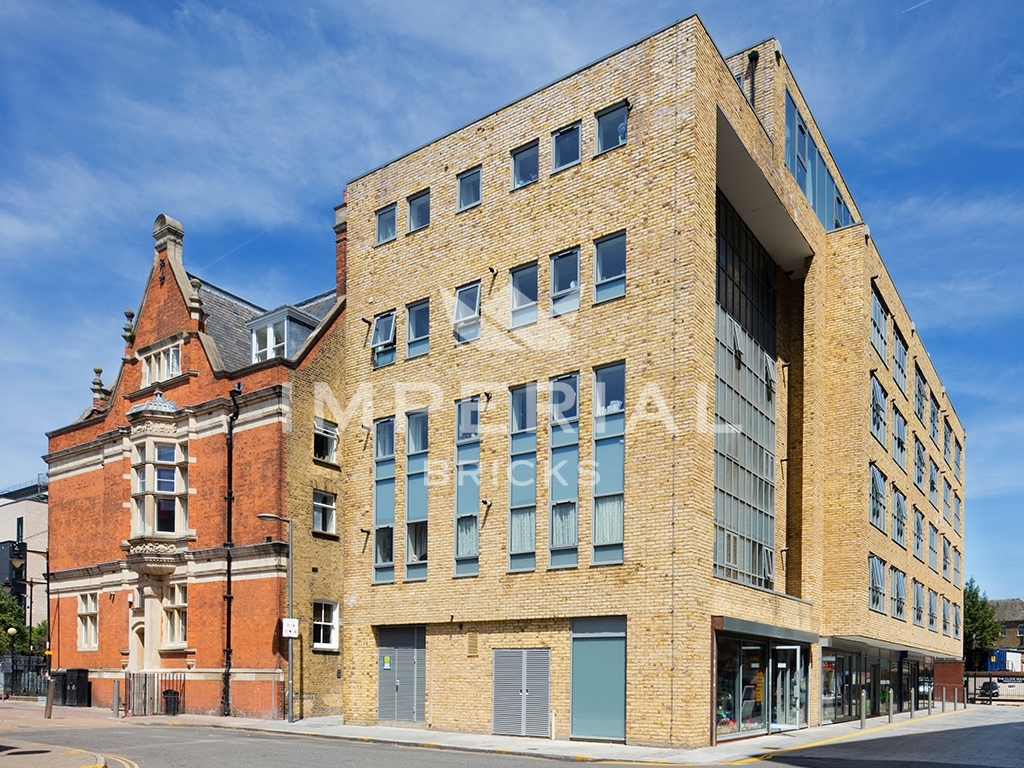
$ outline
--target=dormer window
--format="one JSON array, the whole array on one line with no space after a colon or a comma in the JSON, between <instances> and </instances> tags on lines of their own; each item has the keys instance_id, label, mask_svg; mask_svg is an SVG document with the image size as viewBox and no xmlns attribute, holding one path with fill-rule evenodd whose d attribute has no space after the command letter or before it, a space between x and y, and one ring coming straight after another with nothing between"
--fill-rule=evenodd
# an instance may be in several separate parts
<instances>
[{"instance_id":1,"label":"dormer window","mask_svg":"<svg viewBox=\"0 0 1024 768\"><path fill-rule=\"evenodd\" d=\"M252 338L253 362L260 362L275 357L283 357L286 353L286 320L281 320L271 324L253 329Z\"/></svg>"},{"instance_id":2,"label":"dormer window","mask_svg":"<svg viewBox=\"0 0 1024 768\"><path fill-rule=\"evenodd\" d=\"M172 378L181 374L181 363L180 344L151 353L142 357L143 367L143 387Z\"/></svg>"}]
</instances>

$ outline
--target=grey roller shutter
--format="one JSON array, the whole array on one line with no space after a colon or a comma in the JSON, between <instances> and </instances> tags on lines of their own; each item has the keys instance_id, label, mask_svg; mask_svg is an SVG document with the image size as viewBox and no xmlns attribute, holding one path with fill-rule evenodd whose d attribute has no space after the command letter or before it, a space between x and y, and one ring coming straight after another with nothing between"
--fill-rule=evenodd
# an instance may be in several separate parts
<instances>
[{"instance_id":1,"label":"grey roller shutter","mask_svg":"<svg viewBox=\"0 0 1024 768\"><path fill-rule=\"evenodd\" d=\"M396 720L405 721L417 721L416 649L411 648L396 648L396 655L397 664L396 671Z\"/></svg>"},{"instance_id":2,"label":"grey roller shutter","mask_svg":"<svg viewBox=\"0 0 1024 768\"><path fill-rule=\"evenodd\" d=\"M378 647L378 719L388 721L397 719L396 698L396 674L395 649L388 647Z\"/></svg>"},{"instance_id":3,"label":"grey roller shutter","mask_svg":"<svg viewBox=\"0 0 1024 768\"><path fill-rule=\"evenodd\" d=\"M426 677L425 668L425 628L421 626L405 626L401 627L382 627L378 629L378 720L392 720L418 722L424 722Z\"/></svg>"},{"instance_id":4,"label":"grey roller shutter","mask_svg":"<svg viewBox=\"0 0 1024 768\"><path fill-rule=\"evenodd\" d=\"M549 696L550 674L550 648L525 649L525 679L524 734L530 736L549 737Z\"/></svg>"},{"instance_id":5,"label":"grey roller shutter","mask_svg":"<svg viewBox=\"0 0 1024 768\"><path fill-rule=\"evenodd\" d=\"M492 732L496 734L511 735L522 735L523 711L522 685L523 681L523 662L521 649L495 649L493 656Z\"/></svg>"}]
</instances>

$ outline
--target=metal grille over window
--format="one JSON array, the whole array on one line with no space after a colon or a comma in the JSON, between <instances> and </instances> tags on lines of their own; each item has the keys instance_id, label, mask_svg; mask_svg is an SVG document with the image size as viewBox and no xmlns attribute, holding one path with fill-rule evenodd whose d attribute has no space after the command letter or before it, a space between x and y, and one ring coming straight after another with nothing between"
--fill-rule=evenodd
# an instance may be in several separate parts
<instances>
[{"instance_id":1,"label":"metal grille over window","mask_svg":"<svg viewBox=\"0 0 1024 768\"><path fill-rule=\"evenodd\" d=\"M549 567L576 567L578 560L579 441L579 375L574 373L552 379L550 383L550 443L549 488L550 546Z\"/></svg>"},{"instance_id":2,"label":"metal grille over window","mask_svg":"<svg viewBox=\"0 0 1024 768\"><path fill-rule=\"evenodd\" d=\"M456 509L455 532L455 576L476 576L479 570L479 519L480 497L480 446L479 397L473 397L456 403L456 454L455 491Z\"/></svg>"},{"instance_id":3,"label":"metal grille over window","mask_svg":"<svg viewBox=\"0 0 1024 768\"><path fill-rule=\"evenodd\" d=\"M536 384L531 383L510 389L511 412L510 417L509 512L509 558L508 567L510 571L530 571L536 567L537 439L536 405L537 401Z\"/></svg>"},{"instance_id":4,"label":"metal grille over window","mask_svg":"<svg viewBox=\"0 0 1024 768\"><path fill-rule=\"evenodd\" d=\"M885 598L886 594L885 585L885 565L884 561L873 555L869 557L869 609L884 613L885 611Z\"/></svg>"},{"instance_id":5,"label":"metal grille over window","mask_svg":"<svg viewBox=\"0 0 1024 768\"><path fill-rule=\"evenodd\" d=\"M406 580L421 580L427 578L428 535L428 414L425 410L407 414L406 449Z\"/></svg>"},{"instance_id":6,"label":"metal grille over window","mask_svg":"<svg viewBox=\"0 0 1024 768\"><path fill-rule=\"evenodd\" d=\"M375 474L374 497L374 581L378 583L394 581L394 551L395 493L395 463L394 418L387 418L374 422L374 470Z\"/></svg>"}]
</instances>

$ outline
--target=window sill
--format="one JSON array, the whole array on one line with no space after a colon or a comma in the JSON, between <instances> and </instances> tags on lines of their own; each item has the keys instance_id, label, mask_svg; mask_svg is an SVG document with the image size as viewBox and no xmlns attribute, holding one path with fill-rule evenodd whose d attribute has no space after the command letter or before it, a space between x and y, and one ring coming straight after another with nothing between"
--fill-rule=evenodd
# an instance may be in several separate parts
<instances>
[{"instance_id":1,"label":"window sill","mask_svg":"<svg viewBox=\"0 0 1024 768\"><path fill-rule=\"evenodd\" d=\"M573 168L579 167L582 163L582 159L580 159L562 166L558 168L552 170L550 176L555 176Z\"/></svg>"},{"instance_id":2,"label":"window sill","mask_svg":"<svg viewBox=\"0 0 1024 768\"><path fill-rule=\"evenodd\" d=\"M137 390L124 394L125 399L132 401L154 394L158 390L165 392L169 389L187 381L189 378L199 376L198 371L189 370L170 378L149 384Z\"/></svg>"},{"instance_id":3,"label":"window sill","mask_svg":"<svg viewBox=\"0 0 1024 768\"><path fill-rule=\"evenodd\" d=\"M594 568L600 568L610 566L620 566L624 564L624 559L622 560L603 562L591 562L589 567Z\"/></svg>"},{"instance_id":4,"label":"window sill","mask_svg":"<svg viewBox=\"0 0 1024 768\"><path fill-rule=\"evenodd\" d=\"M98 646L86 647L79 646L77 649L78 652L98 652Z\"/></svg>"},{"instance_id":5,"label":"window sill","mask_svg":"<svg viewBox=\"0 0 1024 768\"><path fill-rule=\"evenodd\" d=\"M429 221L428 223L420 227L407 231L405 234L406 237L425 230L429 228Z\"/></svg>"},{"instance_id":6,"label":"window sill","mask_svg":"<svg viewBox=\"0 0 1024 768\"><path fill-rule=\"evenodd\" d=\"M398 236L394 236L387 240L375 243L374 248L378 248L387 245L396 241Z\"/></svg>"},{"instance_id":7,"label":"window sill","mask_svg":"<svg viewBox=\"0 0 1024 768\"><path fill-rule=\"evenodd\" d=\"M161 655L194 654L198 651L196 648L185 645L167 645L159 648L157 652Z\"/></svg>"},{"instance_id":8,"label":"window sill","mask_svg":"<svg viewBox=\"0 0 1024 768\"><path fill-rule=\"evenodd\" d=\"M312 462L316 465L335 470L340 470L340 465L336 463L327 460L314 457Z\"/></svg>"},{"instance_id":9,"label":"window sill","mask_svg":"<svg viewBox=\"0 0 1024 768\"><path fill-rule=\"evenodd\" d=\"M456 215L468 211L473 210L480 207L482 203L482 199L473 203L460 208L456 210Z\"/></svg>"},{"instance_id":10,"label":"window sill","mask_svg":"<svg viewBox=\"0 0 1024 768\"><path fill-rule=\"evenodd\" d=\"M336 542L340 540L340 535L334 533L316 530L315 529L310 531L314 538L317 538Z\"/></svg>"},{"instance_id":11,"label":"window sill","mask_svg":"<svg viewBox=\"0 0 1024 768\"><path fill-rule=\"evenodd\" d=\"M520 189L530 187L538 183L539 179L539 174L538 177L514 186L509 190L510 194L515 192Z\"/></svg>"},{"instance_id":12,"label":"window sill","mask_svg":"<svg viewBox=\"0 0 1024 768\"><path fill-rule=\"evenodd\" d=\"M592 159L604 156L616 150L628 145L628 140L615 146L607 148L595 153Z\"/></svg>"},{"instance_id":13,"label":"window sill","mask_svg":"<svg viewBox=\"0 0 1024 768\"><path fill-rule=\"evenodd\" d=\"M620 300L624 300L626 297L626 293L624 292L621 294L604 299L599 300L595 298L592 303L592 307L609 304L616 301Z\"/></svg>"},{"instance_id":14,"label":"window sill","mask_svg":"<svg viewBox=\"0 0 1024 768\"><path fill-rule=\"evenodd\" d=\"M340 648L336 647L319 646L313 645L311 650L314 654L325 655L332 655L337 656L341 654Z\"/></svg>"}]
</instances>

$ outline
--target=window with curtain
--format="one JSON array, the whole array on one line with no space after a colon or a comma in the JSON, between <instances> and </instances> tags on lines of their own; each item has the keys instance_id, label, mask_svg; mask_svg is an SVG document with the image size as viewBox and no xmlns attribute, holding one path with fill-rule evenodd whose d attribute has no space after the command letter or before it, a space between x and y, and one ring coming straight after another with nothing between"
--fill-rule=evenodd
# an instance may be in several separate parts
<instances>
[{"instance_id":1,"label":"window with curtain","mask_svg":"<svg viewBox=\"0 0 1024 768\"><path fill-rule=\"evenodd\" d=\"M479 397L474 397L456 402L456 458L455 487L456 507L455 536L455 576L476 576L479 571L479 541L478 522L480 502L480 489L479 484L480 460Z\"/></svg>"},{"instance_id":2,"label":"window with curtain","mask_svg":"<svg viewBox=\"0 0 1024 768\"><path fill-rule=\"evenodd\" d=\"M625 366L623 362L594 369L594 408L593 531L593 565L623 562L624 530L625 398Z\"/></svg>"},{"instance_id":3,"label":"window with curtain","mask_svg":"<svg viewBox=\"0 0 1024 768\"><path fill-rule=\"evenodd\" d=\"M428 414L425 410L407 413L406 436L406 581L425 579L427 575L428 487Z\"/></svg>"},{"instance_id":4,"label":"window with curtain","mask_svg":"<svg viewBox=\"0 0 1024 768\"><path fill-rule=\"evenodd\" d=\"M375 488L374 497L374 581L378 583L392 582L394 578L394 552L395 490L395 469L394 417L375 421L374 428Z\"/></svg>"},{"instance_id":5,"label":"window with curtain","mask_svg":"<svg viewBox=\"0 0 1024 768\"><path fill-rule=\"evenodd\" d=\"M551 454L549 466L550 542L549 567L575 567L578 562L578 484L579 462L579 373L574 373L550 379L550 438Z\"/></svg>"},{"instance_id":6,"label":"window with curtain","mask_svg":"<svg viewBox=\"0 0 1024 768\"><path fill-rule=\"evenodd\" d=\"M510 405L509 528L509 560L508 567L510 571L528 571L536 568L536 505L537 437L536 404L537 400L536 383L530 383L510 389Z\"/></svg>"}]
</instances>

